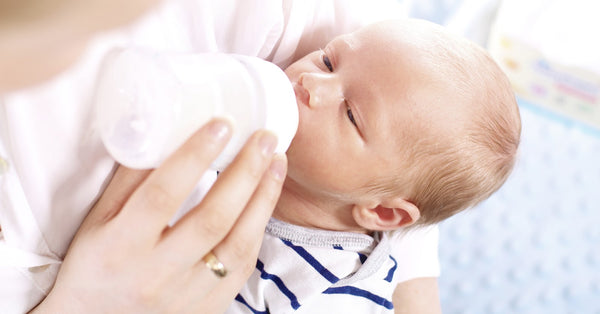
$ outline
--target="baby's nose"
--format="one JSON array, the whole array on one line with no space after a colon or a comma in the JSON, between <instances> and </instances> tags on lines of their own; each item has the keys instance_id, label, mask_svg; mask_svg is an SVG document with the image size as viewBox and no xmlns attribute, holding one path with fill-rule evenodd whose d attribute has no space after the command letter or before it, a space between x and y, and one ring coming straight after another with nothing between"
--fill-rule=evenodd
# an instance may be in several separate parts
<instances>
[{"instance_id":1,"label":"baby's nose","mask_svg":"<svg viewBox=\"0 0 600 314\"><path fill-rule=\"evenodd\" d=\"M339 105L344 100L342 85L334 75L315 73L304 73L301 78L301 84L307 91L309 95L309 106L314 107Z\"/></svg>"}]
</instances>

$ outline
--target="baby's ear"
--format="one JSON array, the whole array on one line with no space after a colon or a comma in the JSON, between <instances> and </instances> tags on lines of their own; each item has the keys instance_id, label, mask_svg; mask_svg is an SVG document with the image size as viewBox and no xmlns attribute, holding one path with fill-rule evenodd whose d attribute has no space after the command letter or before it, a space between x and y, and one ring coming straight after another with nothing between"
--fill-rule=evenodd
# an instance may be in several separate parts
<instances>
[{"instance_id":1,"label":"baby's ear","mask_svg":"<svg viewBox=\"0 0 600 314\"><path fill-rule=\"evenodd\" d=\"M412 224L420 218L420 212L417 206L411 202L401 198L395 198L373 206L368 206L354 205L352 211L353 217L358 224L365 229L379 231L393 230L405 226Z\"/></svg>"}]
</instances>

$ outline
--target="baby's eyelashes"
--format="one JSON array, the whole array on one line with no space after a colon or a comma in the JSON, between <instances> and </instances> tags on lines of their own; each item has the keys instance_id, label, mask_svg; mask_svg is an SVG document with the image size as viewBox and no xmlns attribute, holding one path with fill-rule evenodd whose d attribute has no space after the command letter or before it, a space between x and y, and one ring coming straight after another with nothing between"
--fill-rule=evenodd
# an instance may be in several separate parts
<instances>
[{"instance_id":1,"label":"baby's eyelashes","mask_svg":"<svg viewBox=\"0 0 600 314\"><path fill-rule=\"evenodd\" d=\"M353 114L352 111L352 109L346 103L346 112L348 117L352 124L356 127L358 127ZM347 101L345 100L344 100L345 102Z\"/></svg>"},{"instance_id":2,"label":"baby's eyelashes","mask_svg":"<svg viewBox=\"0 0 600 314\"><path fill-rule=\"evenodd\" d=\"M330 72L333 72L333 67L331 62L329 58L322 49L321 51L321 57L324 64Z\"/></svg>"}]
</instances>

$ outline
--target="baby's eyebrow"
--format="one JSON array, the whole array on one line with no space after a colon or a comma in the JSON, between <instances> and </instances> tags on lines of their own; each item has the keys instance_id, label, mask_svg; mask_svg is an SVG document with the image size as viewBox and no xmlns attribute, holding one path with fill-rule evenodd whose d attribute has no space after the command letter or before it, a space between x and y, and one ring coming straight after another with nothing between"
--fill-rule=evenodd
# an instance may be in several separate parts
<instances>
[{"instance_id":1,"label":"baby's eyebrow","mask_svg":"<svg viewBox=\"0 0 600 314\"><path fill-rule=\"evenodd\" d=\"M333 40L323 49L329 58L333 66L336 67L338 66L338 62L343 58L346 53L355 51L359 47L360 43L353 34L348 34L337 37Z\"/></svg>"},{"instance_id":2,"label":"baby's eyebrow","mask_svg":"<svg viewBox=\"0 0 600 314\"><path fill-rule=\"evenodd\" d=\"M348 34L341 37L340 36L340 40L345 44L343 45L347 47L346 48L353 51L358 49L358 47L360 44L352 34Z\"/></svg>"}]
</instances>

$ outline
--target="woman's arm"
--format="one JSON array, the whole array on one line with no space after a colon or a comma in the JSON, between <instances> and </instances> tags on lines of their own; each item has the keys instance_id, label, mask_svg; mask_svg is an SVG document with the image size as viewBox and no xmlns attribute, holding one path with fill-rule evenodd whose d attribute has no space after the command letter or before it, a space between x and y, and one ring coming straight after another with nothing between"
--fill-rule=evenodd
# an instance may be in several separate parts
<instances>
[{"instance_id":1,"label":"woman's arm","mask_svg":"<svg viewBox=\"0 0 600 314\"><path fill-rule=\"evenodd\" d=\"M111 0L43 0L29 1L9 0L0 2L0 73L11 73L11 75L0 75L0 93L21 88L47 80L59 73L76 61L84 51L88 40L97 33L130 23L163 0L133 0L129 1Z\"/></svg>"},{"instance_id":2,"label":"woman's arm","mask_svg":"<svg viewBox=\"0 0 600 314\"><path fill-rule=\"evenodd\" d=\"M352 0L329 0L305 1L298 1L293 5L296 7L303 7L298 10L306 14L306 23L303 27L302 34L294 54L292 61L298 60L307 54L320 48L324 48L326 44L339 35L350 33L365 25L378 21L388 19L405 17L405 15L400 9L400 5L394 0L378 0L374 1Z\"/></svg>"},{"instance_id":3,"label":"woman's arm","mask_svg":"<svg viewBox=\"0 0 600 314\"><path fill-rule=\"evenodd\" d=\"M396 314L438 314L442 313L439 297L437 278L433 277L427 278L418 278L399 283L396 288L393 295L393 302Z\"/></svg>"}]
</instances>

